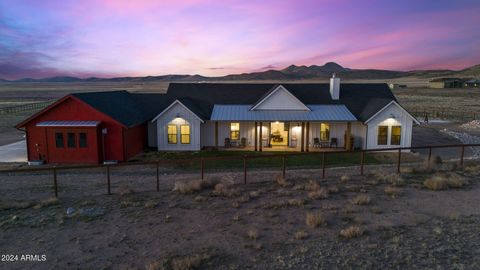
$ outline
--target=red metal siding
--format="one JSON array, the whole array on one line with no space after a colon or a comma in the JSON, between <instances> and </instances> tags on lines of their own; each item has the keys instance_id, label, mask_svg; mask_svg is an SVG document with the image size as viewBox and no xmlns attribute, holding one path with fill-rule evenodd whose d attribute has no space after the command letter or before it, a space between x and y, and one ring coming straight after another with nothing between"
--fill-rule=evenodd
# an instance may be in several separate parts
<instances>
[{"instance_id":1,"label":"red metal siding","mask_svg":"<svg viewBox=\"0 0 480 270\"><path fill-rule=\"evenodd\" d=\"M127 160L133 157L145 149L147 142L147 129L146 124L142 124L131 128L125 131L126 157Z\"/></svg>"},{"instance_id":2,"label":"red metal siding","mask_svg":"<svg viewBox=\"0 0 480 270\"><path fill-rule=\"evenodd\" d=\"M123 131L124 127L119 123L108 116L94 109L88 105L72 97L70 97L48 110L39 115L25 125L27 131L28 149L28 154L29 160L36 160L40 157L48 162L60 163L85 162L100 162L103 160L114 160L123 161L143 150L143 148L138 141L145 141L147 138L139 138L140 134L146 134L145 126L141 125L130 129L125 129L127 134L133 138L123 141ZM56 128L50 127L35 127L39 121L54 121L68 120L83 121L87 121L96 120L101 122L96 135L98 140L97 143L88 146L89 150L74 156L63 153L59 153L55 150L50 149L55 146L49 135L50 131L46 129L54 130ZM108 132L104 137L105 146L105 156L103 159L102 138L101 130L106 127ZM88 129L89 143L94 136L94 131ZM124 153L124 143L126 143L128 149L128 153ZM83 156L85 160L80 161ZM132 146L128 145L132 142Z\"/></svg>"},{"instance_id":3,"label":"red metal siding","mask_svg":"<svg viewBox=\"0 0 480 270\"><path fill-rule=\"evenodd\" d=\"M48 151L49 163L99 163L101 160L100 154L98 150L100 146L97 135L97 128L74 128L52 127L47 127L46 130L47 135ZM61 148L56 148L55 133L62 133L63 135L64 146ZM85 133L87 137L87 145L84 149L79 146L79 133ZM75 134L75 147L70 148L67 143L67 133L71 133Z\"/></svg>"}]
</instances>

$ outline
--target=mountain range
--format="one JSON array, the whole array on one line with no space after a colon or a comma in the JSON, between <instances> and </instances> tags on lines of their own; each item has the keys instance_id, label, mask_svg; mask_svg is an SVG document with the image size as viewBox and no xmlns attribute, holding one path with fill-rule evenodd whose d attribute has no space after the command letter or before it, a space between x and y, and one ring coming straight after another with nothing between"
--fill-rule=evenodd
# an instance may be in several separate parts
<instances>
[{"instance_id":1,"label":"mountain range","mask_svg":"<svg viewBox=\"0 0 480 270\"><path fill-rule=\"evenodd\" d=\"M235 74L217 77L209 77L198 75L167 75L155 76L133 77L100 78L94 77L84 79L75 77L61 76L38 79L27 78L11 81L0 79L0 82L139 82L162 81L222 81L255 80L290 80L313 79L327 79L331 77L334 72L338 77L346 79L390 79L404 77L417 77L426 78L449 77L480 77L480 65L476 65L459 71L447 70L424 70L402 71L371 69L353 69L344 67L334 62L329 62L321 66L315 65L308 66L302 65L300 66L292 65L280 70L270 70L259 72Z\"/></svg>"}]
</instances>

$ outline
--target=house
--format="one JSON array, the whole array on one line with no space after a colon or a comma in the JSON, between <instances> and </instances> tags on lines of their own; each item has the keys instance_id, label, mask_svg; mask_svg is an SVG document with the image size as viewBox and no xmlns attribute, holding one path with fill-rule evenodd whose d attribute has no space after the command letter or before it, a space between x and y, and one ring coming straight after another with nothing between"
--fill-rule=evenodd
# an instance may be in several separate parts
<instances>
[{"instance_id":1,"label":"house","mask_svg":"<svg viewBox=\"0 0 480 270\"><path fill-rule=\"evenodd\" d=\"M260 83L171 83L165 94L132 93L121 91L75 94L66 97L16 126L26 129L30 160L40 159L50 162L100 162L104 160L127 160L142 150L145 144L160 151L196 151L207 148L220 148L229 147L257 151L275 149L305 151L321 150L325 147L336 147L348 149L369 149L407 147L411 146L412 125L419 122L398 103L387 84L341 84L339 78L332 77L329 84L284 83L280 84ZM90 154L81 156L80 139L86 136L70 130L78 130L89 134L87 147ZM75 147L69 148L70 142L75 140Z\"/></svg>"},{"instance_id":2,"label":"house","mask_svg":"<svg viewBox=\"0 0 480 270\"><path fill-rule=\"evenodd\" d=\"M436 88L438 89L443 88L461 88L463 85L463 80L459 78L438 78L429 81L429 87L432 88Z\"/></svg>"},{"instance_id":3,"label":"house","mask_svg":"<svg viewBox=\"0 0 480 270\"><path fill-rule=\"evenodd\" d=\"M464 87L469 88L480 88L480 79L469 79L464 82Z\"/></svg>"}]
</instances>

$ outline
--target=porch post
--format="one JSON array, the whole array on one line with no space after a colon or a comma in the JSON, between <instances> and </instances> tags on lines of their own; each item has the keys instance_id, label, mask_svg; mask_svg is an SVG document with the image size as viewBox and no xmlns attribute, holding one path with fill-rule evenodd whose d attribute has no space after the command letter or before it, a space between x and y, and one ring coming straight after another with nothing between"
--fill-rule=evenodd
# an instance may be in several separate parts
<instances>
[{"instance_id":1,"label":"porch post","mask_svg":"<svg viewBox=\"0 0 480 270\"><path fill-rule=\"evenodd\" d=\"M215 129L214 133L215 141L215 148L218 149L218 121L215 121Z\"/></svg>"},{"instance_id":2,"label":"porch post","mask_svg":"<svg viewBox=\"0 0 480 270\"><path fill-rule=\"evenodd\" d=\"M259 145L259 149L260 153L262 151L263 137L263 133L262 129L263 127L263 123L261 122L259 122L260 126L259 131L260 135L259 133L260 140Z\"/></svg>"},{"instance_id":3,"label":"porch post","mask_svg":"<svg viewBox=\"0 0 480 270\"><path fill-rule=\"evenodd\" d=\"M352 150L351 143L351 122L349 122L347 123L346 138L346 150L348 151Z\"/></svg>"},{"instance_id":4,"label":"porch post","mask_svg":"<svg viewBox=\"0 0 480 270\"><path fill-rule=\"evenodd\" d=\"M255 120L254 127L254 151L257 151L258 147L257 149L258 143L258 134L257 127L257 123Z\"/></svg>"},{"instance_id":5,"label":"porch post","mask_svg":"<svg viewBox=\"0 0 480 270\"><path fill-rule=\"evenodd\" d=\"M301 133L301 152L304 152L305 135L305 122L302 122Z\"/></svg>"},{"instance_id":6,"label":"porch post","mask_svg":"<svg viewBox=\"0 0 480 270\"><path fill-rule=\"evenodd\" d=\"M306 122L306 140L305 144L306 152L309 152L309 137L310 123L308 122Z\"/></svg>"}]
</instances>

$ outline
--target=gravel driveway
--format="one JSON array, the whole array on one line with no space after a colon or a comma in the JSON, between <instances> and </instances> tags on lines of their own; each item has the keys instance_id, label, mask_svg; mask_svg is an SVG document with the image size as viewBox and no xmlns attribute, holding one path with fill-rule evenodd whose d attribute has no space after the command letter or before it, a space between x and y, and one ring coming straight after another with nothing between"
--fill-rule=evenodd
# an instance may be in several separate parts
<instances>
[{"instance_id":1,"label":"gravel driveway","mask_svg":"<svg viewBox=\"0 0 480 270\"><path fill-rule=\"evenodd\" d=\"M6 145L0 146L0 162L27 162L26 141L24 140L18 142Z\"/></svg>"}]
</instances>

